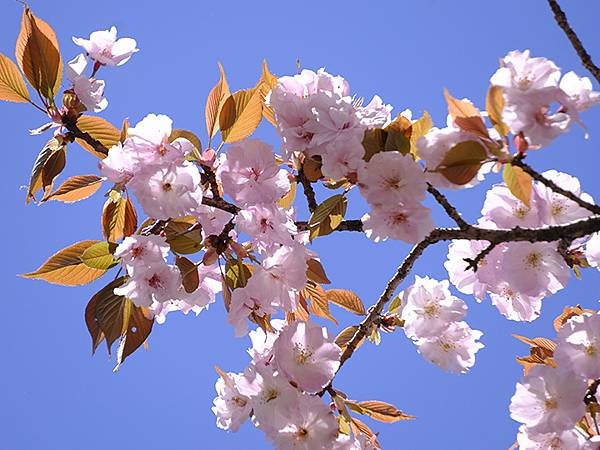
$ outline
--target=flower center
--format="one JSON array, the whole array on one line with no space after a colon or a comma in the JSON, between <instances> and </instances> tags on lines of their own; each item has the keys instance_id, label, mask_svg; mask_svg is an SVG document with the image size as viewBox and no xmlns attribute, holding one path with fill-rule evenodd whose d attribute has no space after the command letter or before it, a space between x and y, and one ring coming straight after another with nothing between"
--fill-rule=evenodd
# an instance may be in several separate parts
<instances>
[{"instance_id":1,"label":"flower center","mask_svg":"<svg viewBox=\"0 0 600 450\"><path fill-rule=\"evenodd\" d=\"M399 189L401 185L399 177L393 176L385 179L384 180L384 186L391 189Z\"/></svg>"},{"instance_id":2,"label":"flower center","mask_svg":"<svg viewBox=\"0 0 600 450\"><path fill-rule=\"evenodd\" d=\"M155 274L149 279L148 280L148 285L154 289L158 289L164 286L163 285L161 278L156 274Z\"/></svg>"},{"instance_id":3,"label":"flower center","mask_svg":"<svg viewBox=\"0 0 600 450\"><path fill-rule=\"evenodd\" d=\"M311 352L300 345L299 344L295 344L296 356L296 360L297 364L302 365L304 365L309 362L312 356L312 352Z\"/></svg>"},{"instance_id":4,"label":"flower center","mask_svg":"<svg viewBox=\"0 0 600 450\"><path fill-rule=\"evenodd\" d=\"M301 439L306 439L306 438L308 435L308 430L304 427L299 427L298 431L296 432L296 436Z\"/></svg>"},{"instance_id":5,"label":"flower center","mask_svg":"<svg viewBox=\"0 0 600 450\"><path fill-rule=\"evenodd\" d=\"M541 264L542 258L540 254L536 252L529 254L525 259L526 265L534 269L539 268L540 264Z\"/></svg>"},{"instance_id":6,"label":"flower center","mask_svg":"<svg viewBox=\"0 0 600 450\"><path fill-rule=\"evenodd\" d=\"M598 351L596 347L592 344L589 345L585 347L585 353L587 356L594 357L597 355Z\"/></svg>"},{"instance_id":7,"label":"flower center","mask_svg":"<svg viewBox=\"0 0 600 450\"><path fill-rule=\"evenodd\" d=\"M445 352L448 352L455 348L455 346L453 343L444 341L441 341L439 344L440 348Z\"/></svg>"},{"instance_id":8,"label":"flower center","mask_svg":"<svg viewBox=\"0 0 600 450\"><path fill-rule=\"evenodd\" d=\"M514 216L520 219L521 219L525 218L527 214L529 211L530 210L523 205L519 205L514 211Z\"/></svg>"},{"instance_id":9,"label":"flower center","mask_svg":"<svg viewBox=\"0 0 600 450\"><path fill-rule=\"evenodd\" d=\"M405 214L401 213L396 213L392 218L393 224L395 225L399 225L406 222L407 218L407 217Z\"/></svg>"},{"instance_id":10,"label":"flower center","mask_svg":"<svg viewBox=\"0 0 600 450\"><path fill-rule=\"evenodd\" d=\"M243 398L236 396L231 399L233 403L242 408L247 404L246 400L243 399Z\"/></svg>"},{"instance_id":11,"label":"flower center","mask_svg":"<svg viewBox=\"0 0 600 450\"><path fill-rule=\"evenodd\" d=\"M163 191L168 192L170 192L172 189L172 184L168 182L164 182L162 186Z\"/></svg>"},{"instance_id":12,"label":"flower center","mask_svg":"<svg viewBox=\"0 0 600 450\"><path fill-rule=\"evenodd\" d=\"M132 259L135 259L141 256L144 252L144 247L142 246L135 246L131 248L130 252Z\"/></svg>"},{"instance_id":13,"label":"flower center","mask_svg":"<svg viewBox=\"0 0 600 450\"><path fill-rule=\"evenodd\" d=\"M558 403L556 399L552 398L545 400L545 408L548 410L552 409L556 409L558 407Z\"/></svg>"},{"instance_id":14,"label":"flower center","mask_svg":"<svg viewBox=\"0 0 600 450\"><path fill-rule=\"evenodd\" d=\"M557 202L553 202L551 206L551 214L554 216L560 215L564 210L564 205L562 202L558 201Z\"/></svg>"},{"instance_id":15,"label":"flower center","mask_svg":"<svg viewBox=\"0 0 600 450\"><path fill-rule=\"evenodd\" d=\"M279 392L275 389L273 388L269 388L263 395L263 397L265 401L265 403L267 403L273 400L274 400L279 396Z\"/></svg>"},{"instance_id":16,"label":"flower center","mask_svg":"<svg viewBox=\"0 0 600 450\"><path fill-rule=\"evenodd\" d=\"M429 303L431 304L426 305L424 309L424 314L430 318L437 317L439 312L439 305L438 305L434 303Z\"/></svg>"}]
</instances>

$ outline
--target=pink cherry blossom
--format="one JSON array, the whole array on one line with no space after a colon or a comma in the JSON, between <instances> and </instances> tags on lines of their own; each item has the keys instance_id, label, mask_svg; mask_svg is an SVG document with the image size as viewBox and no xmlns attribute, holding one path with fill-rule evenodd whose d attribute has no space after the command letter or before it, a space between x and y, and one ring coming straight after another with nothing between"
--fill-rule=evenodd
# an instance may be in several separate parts
<instances>
[{"instance_id":1,"label":"pink cherry blossom","mask_svg":"<svg viewBox=\"0 0 600 450\"><path fill-rule=\"evenodd\" d=\"M212 410L217 417L217 427L236 432L249 416L252 408L249 398L241 394L236 386L242 375L233 373L227 373L224 378L220 377L217 381L215 387L218 395L213 401L213 405Z\"/></svg>"},{"instance_id":2,"label":"pink cherry blossom","mask_svg":"<svg viewBox=\"0 0 600 450\"><path fill-rule=\"evenodd\" d=\"M126 265L128 273L132 275L138 270L144 270L153 264L165 262L170 250L169 244L167 244L165 237L154 235L144 236L146 235L136 235L125 237L121 244L117 247L114 253L115 257L121 258L122 262Z\"/></svg>"},{"instance_id":3,"label":"pink cherry blossom","mask_svg":"<svg viewBox=\"0 0 600 450\"><path fill-rule=\"evenodd\" d=\"M550 188L540 183L535 183L534 195L539 206L539 211L540 217L543 223L549 225L559 225L587 217L592 213L561 194L555 192ZM574 194L589 203L593 203L592 197L582 191L580 184L578 179L570 175L554 170L550 170L542 173L544 177L552 181L562 188Z\"/></svg>"},{"instance_id":4,"label":"pink cherry blossom","mask_svg":"<svg viewBox=\"0 0 600 450\"><path fill-rule=\"evenodd\" d=\"M535 194L530 201L530 206L526 205L516 198L510 191L507 186L504 184L494 185L486 194L486 198L481 212L485 221L493 223L498 228L511 228L517 226L525 228L532 228L542 226Z\"/></svg>"},{"instance_id":5,"label":"pink cherry blossom","mask_svg":"<svg viewBox=\"0 0 600 450\"><path fill-rule=\"evenodd\" d=\"M362 194L371 205L395 205L400 202L407 203L413 203L424 199L427 186L422 170L410 155L403 155L398 152L391 151L374 154L365 166L359 167L358 178L358 183Z\"/></svg>"},{"instance_id":6,"label":"pink cherry blossom","mask_svg":"<svg viewBox=\"0 0 600 450\"><path fill-rule=\"evenodd\" d=\"M529 50L521 51L516 50L508 53L501 61L501 66L491 78L490 81L492 85L496 85L508 89L514 89L525 92L546 87L557 86L560 75L560 70L553 62L545 58L539 57L531 58Z\"/></svg>"},{"instance_id":7,"label":"pink cherry blossom","mask_svg":"<svg viewBox=\"0 0 600 450\"><path fill-rule=\"evenodd\" d=\"M199 222L202 228L202 236L205 238L210 235L217 235L221 233L225 225L233 218L233 214L230 213L221 209L200 204L195 209L192 214ZM207 197L211 197L211 193L207 191L205 193Z\"/></svg>"},{"instance_id":8,"label":"pink cherry blossom","mask_svg":"<svg viewBox=\"0 0 600 450\"><path fill-rule=\"evenodd\" d=\"M101 175L113 183L122 184L126 184L134 176L138 169L138 164L134 154L129 148L125 148L120 142L110 148L107 157L102 160L99 164Z\"/></svg>"},{"instance_id":9,"label":"pink cherry blossom","mask_svg":"<svg viewBox=\"0 0 600 450\"><path fill-rule=\"evenodd\" d=\"M271 146L258 140L252 139L232 144L228 148L218 169L217 174L222 183L224 192L233 198L236 203L242 206L261 203L274 203L290 189L290 182L286 171L277 167L274 154Z\"/></svg>"},{"instance_id":10,"label":"pink cherry blossom","mask_svg":"<svg viewBox=\"0 0 600 450\"><path fill-rule=\"evenodd\" d=\"M554 357L559 367L566 368L578 375L587 378L595 379L600 378L600 314L597 313L591 316L576 316L572 318L563 326L558 334L558 344L555 352Z\"/></svg>"},{"instance_id":11,"label":"pink cherry blossom","mask_svg":"<svg viewBox=\"0 0 600 450\"><path fill-rule=\"evenodd\" d=\"M496 307L507 319L517 321L533 321L539 317L542 304L543 295L537 296L528 296L522 293L516 292L507 282L503 282L490 287L490 297L492 302Z\"/></svg>"},{"instance_id":12,"label":"pink cherry blossom","mask_svg":"<svg viewBox=\"0 0 600 450\"><path fill-rule=\"evenodd\" d=\"M440 281L426 277L416 277L414 283L403 292L402 303L403 307L401 317L404 321L404 331L410 338L415 339L434 336L442 332L453 322L460 321L466 314L467 306L463 301L452 295L449 290L449 284L447 280Z\"/></svg>"},{"instance_id":13,"label":"pink cherry blossom","mask_svg":"<svg viewBox=\"0 0 600 450\"><path fill-rule=\"evenodd\" d=\"M500 266L500 273L498 277L508 283L514 291L532 297L552 294L566 286L570 273L569 269L562 256L557 252L557 243L540 243L515 242L504 245L505 250Z\"/></svg>"},{"instance_id":14,"label":"pink cherry blossom","mask_svg":"<svg viewBox=\"0 0 600 450\"><path fill-rule=\"evenodd\" d=\"M203 190L199 171L195 165L189 162L184 162L178 165L173 164L162 167L149 167L145 170L135 175L130 185L145 213L155 219L165 219L180 217L192 214L202 202Z\"/></svg>"},{"instance_id":15,"label":"pink cherry blossom","mask_svg":"<svg viewBox=\"0 0 600 450\"><path fill-rule=\"evenodd\" d=\"M392 109L391 105L385 104L379 96L375 95L368 104L357 109L357 115L361 124L368 128L383 128L391 121L391 111Z\"/></svg>"},{"instance_id":16,"label":"pink cherry blossom","mask_svg":"<svg viewBox=\"0 0 600 450\"><path fill-rule=\"evenodd\" d=\"M357 172L364 162L363 158L365 151L362 142L362 133L345 133L336 140L326 144L325 151L322 155L322 165L321 170L324 176L337 180Z\"/></svg>"},{"instance_id":17,"label":"pink cherry blossom","mask_svg":"<svg viewBox=\"0 0 600 450\"><path fill-rule=\"evenodd\" d=\"M484 345L477 340L484 334L480 331L471 329L466 322L453 322L442 332L436 336L416 340L416 344L419 352L426 359L437 365L444 370L454 373L465 373L475 364L475 355Z\"/></svg>"},{"instance_id":18,"label":"pink cherry blossom","mask_svg":"<svg viewBox=\"0 0 600 450\"><path fill-rule=\"evenodd\" d=\"M536 433L529 430L524 426L520 426L517 438L520 450L594 450L593 444L585 439L580 433L574 430L569 430L546 433Z\"/></svg>"},{"instance_id":19,"label":"pink cherry blossom","mask_svg":"<svg viewBox=\"0 0 600 450\"><path fill-rule=\"evenodd\" d=\"M490 245L487 241L477 241L459 240L457 241L452 241L448 250L448 259L444 264L449 276L450 281L461 293L472 295L479 301L484 299L488 286L486 283L481 280L483 274L490 271L495 272L495 268L489 264L489 258L484 257L479 263L477 272L470 268L464 259L473 259Z\"/></svg>"},{"instance_id":20,"label":"pink cherry blossom","mask_svg":"<svg viewBox=\"0 0 600 450\"><path fill-rule=\"evenodd\" d=\"M568 107L573 109L578 112L583 112L595 105L600 103L600 92L593 91L592 83L589 78L577 76L572 70L564 75L560 81L559 87L569 96L569 103Z\"/></svg>"},{"instance_id":21,"label":"pink cherry blossom","mask_svg":"<svg viewBox=\"0 0 600 450\"><path fill-rule=\"evenodd\" d=\"M66 75L73 85L73 90L82 104L89 110L97 113L103 111L108 105L108 101L103 97L104 93L105 83L103 80L98 80L85 76L84 72L87 66L87 61L84 55L80 54L68 63L66 69Z\"/></svg>"},{"instance_id":22,"label":"pink cherry blossom","mask_svg":"<svg viewBox=\"0 0 600 450\"><path fill-rule=\"evenodd\" d=\"M272 347L280 332L287 324L284 320L278 319L271 319L271 325L272 331L265 331L261 328L256 328L248 333L252 343L252 347L247 350L252 359L253 364L267 364L272 358Z\"/></svg>"},{"instance_id":23,"label":"pink cherry blossom","mask_svg":"<svg viewBox=\"0 0 600 450\"><path fill-rule=\"evenodd\" d=\"M587 243L585 249L585 256L590 266L600 269L600 233L594 233L590 238Z\"/></svg>"},{"instance_id":24,"label":"pink cherry blossom","mask_svg":"<svg viewBox=\"0 0 600 450\"><path fill-rule=\"evenodd\" d=\"M335 442L338 432L338 423L331 411L318 396L301 395L287 405L276 418L271 426L276 430L267 434L268 439L272 440L277 450L330 450Z\"/></svg>"},{"instance_id":25,"label":"pink cherry blossom","mask_svg":"<svg viewBox=\"0 0 600 450\"><path fill-rule=\"evenodd\" d=\"M383 241L389 238L396 239L411 243L416 243L424 239L434 228L429 209L418 203L409 203L405 205L401 203L384 206L376 206L367 214L362 217L363 226L366 236L376 242Z\"/></svg>"},{"instance_id":26,"label":"pink cherry blossom","mask_svg":"<svg viewBox=\"0 0 600 450\"><path fill-rule=\"evenodd\" d=\"M262 285L258 278L251 277L245 287L234 289L231 295L230 309L228 315L228 321L234 328L236 337L242 336L248 332L248 318L251 314L255 314L259 317L263 317L267 314L271 314L276 311L272 296L266 291L262 289Z\"/></svg>"},{"instance_id":27,"label":"pink cherry blossom","mask_svg":"<svg viewBox=\"0 0 600 450\"><path fill-rule=\"evenodd\" d=\"M275 205L259 204L261 205L252 205L240 211L236 219L236 222L238 230L247 234L252 237L258 249L263 251L277 244L289 245L293 245L293 241L292 236L297 233L296 225L291 217Z\"/></svg>"},{"instance_id":28,"label":"pink cherry blossom","mask_svg":"<svg viewBox=\"0 0 600 450\"><path fill-rule=\"evenodd\" d=\"M295 382L300 388L308 392L317 392L327 385L334 375L339 365L339 359L341 355L341 350L328 335L327 329L311 322L295 322L282 330L274 344L273 349L274 362L279 371L291 381Z\"/></svg>"},{"instance_id":29,"label":"pink cherry blossom","mask_svg":"<svg viewBox=\"0 0 600 450\"><path fill-rule=\"evenodd\" d=\"M584 380L578 377L574 377L571 371L557 369L544 365L539 365L530 370L524 380L516 385L516 391L511 400L510 408L511 416L516 421L524 424L532 431L539 433L545 433L558 432L570 429L581 419L585 412L585 405L583 401L587 386Z\"/></svg>"},{"instance_id":30,"label":"pink cherry blossom","mask_svg":"<svg viewBox=\"0 0 600 450\"><path fill-rule=\"evenodd\" d=\"M110 30L100 31L96 31L90 34L89 40L73 37L73 41L76 45L81 46L92 59L103 65L118 66L122 65L128 61L134 53L138 51L136 47L137 44L135 40L130 38L123 38L117 39L117 29L113 26Z\"/></svg>"},{"instance_id":31,"label":"pink cherry blossom","mask_svg":"<svg viewBox=\"0 0 600 450\"><path fill-rule=\"evenodd\" d=\"M166 302L176 297L181 284L180 272L177 267L164 263L160 264L154 264L148 267L144 270L136 271L135 275L129 278L127 282L122 286L114 289L115 295L121 295L130 299L138 306L144 306L148 307L152 305L153 301L160 302Z\"/></svg>"}]
</instances>

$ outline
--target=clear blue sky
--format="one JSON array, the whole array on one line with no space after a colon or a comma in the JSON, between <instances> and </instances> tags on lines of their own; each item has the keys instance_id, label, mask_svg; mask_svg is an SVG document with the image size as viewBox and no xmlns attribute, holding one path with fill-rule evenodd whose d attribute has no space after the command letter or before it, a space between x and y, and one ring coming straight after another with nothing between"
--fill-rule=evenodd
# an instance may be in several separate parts
<instances>
[{"instance_id":1,"label":"clear blue sky","mask_svg":"<svg viewBox=\"0 0 600 450\"><path fill-rule=\"evenodd\" d=\"M428 109L437 124L445 124L444 86L458 97L469 97L482 106L489 80L500 58L509 50L530 48L533 54L551 58L564 69L587 75L561 32L554 23L545 1L404 1L376 2L330 1L256 1L203 2L187 0L153 1L30 1L32 9L56 28L65 61L77 54L71 38L116 25L121 35L137 38L140 50L124 67L103 71L110 106L103 116L117 124L126 116L134 123L150 112L173 116L176 127L204 132L204 99L217 78L217 61L223 62L233 89L251 87L259 76L260 62L265 57L276 74L294 74L298 57L305 67L342 74L349 80L353 91L368 98L376 93L400 111L408 107L418 114ZM102 281L80 288L59 287L15 276L34 268L56 250L81 239L101 239L99 215L103 200L101 194L76 205L51 204L25 207L23 189L35 157L45 137L29 137L26 130L41 125L45 118L28 106L1 103L0 112L4 169L0 178L3 218L0 222L4 253L1 275L3 320L0 329L0 431L0 448L9 450L210 449L230 450L268 448L261 432L247 425L234 435L216 429L210 408L214 393L214 363L227 370L240 371L246 366L248 339L235 339L219 302L198 317L171 314L165 325L154 327L149 350L136 353L115 375L103 349L93 358L83 315L88 298L104 285ZM487 302L479 304L464 296L470 307L467 319L473 328L484 330L485 347L477 356L477 365L468 375L450 376L422 359L402 332L384 336L379 348L366 344L341 372L336 385L357 400L383 399L416 416L418 420L390 425L374 423L384 448L415 450L443 448L461 450L506 449L514 442L517 426L509 417L507 405L522 371L513 358L528 351L510 335L552 335L551 321L566 303L597 307L598 272L587 270L582 281L572 279L567 289L545 301L542 318L530 325L508 322ZM335 287L354 289L368 305L374 302L409 247L396 241L375 245L361 235L340 233L315 243ZM600 199L597 163L600 144L600 110L584 115L592 137L586 141L578 128L557 140L553 146L531 157L538 169L556 168L579 176L586 191ZM599 2L564 2L566 11L591 53L600 61ZM13 56L22 5L4 0L0 16L0 52ZM414 269L414 274L444 278L445 245L430 248ZM478 217L485 186L470 191L451 193L451 198L471 221ZM73 144L68 153L67 175L95 173L95 159ZM264 126L258 134L277 145L273 131ZM360 202L351 205L348 216L359 217L363 211ZM356 319L335 310L343 326ZM436 210L439 225L446 223Z\"/></svg>"}]
</instances>

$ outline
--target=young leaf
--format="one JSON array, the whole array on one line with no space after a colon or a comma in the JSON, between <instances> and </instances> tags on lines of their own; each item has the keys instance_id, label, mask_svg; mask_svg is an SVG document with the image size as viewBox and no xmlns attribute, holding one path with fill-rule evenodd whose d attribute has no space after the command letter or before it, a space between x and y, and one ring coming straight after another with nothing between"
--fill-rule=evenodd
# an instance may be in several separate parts
<instances>
[{"instance_id":1,"label":"young leaf","mask_svg":"<svg viewBox=\"0 0 600 450\"><path fill-rule=\"evenodd\" d=\"M260 89L253 88L251 89L237 91L226 99L219 116L219 125L223 141L229 143L241 140L252 134L259 124L262 117L262 101Z\"/></svg>"},{"instance_id":2,"label":"young leaf","mask_svg":"<svg viewBox=\"0 0 600 450\"><path fill-rule=\"evenodd\" d=\"M103 242L98 242L85 250L81 256L83 263L89 267L103 270L107 270L115 265L119 261L113 256L117 246L115 243Z\"/></svg>"},{"instance_id":3,"label":"young leaf","mask_svg":"<svg viewBox=\"0 0 600 450\"><path fill-rule=\"evenodd\" d=\"M261 93L262 105L262 114L265 119L273 125L276 125L274 114L272 108L265 103L266 97L277 84L277 77L270 72L267 64L266 60L263 60L262 67L262 73L257 87Z\"/></svg>"},{"instance_id":4,"label":"young leaf","mask_svg":"<svg viewBox=\"0 0 600 450\"><path fill-rule=\"evenodd\" d=\"M297 183L296 181L292 181L290 185L290 190L283 197L279 199L278 204L280 208L285 209L289 209L293 204L295 200L296 194Z\"/></svg>"},{"instance_id":5,"label":"young leaf","mask_svg":"<svg viewBox=\"0 0 600 450\"><path fill-rule=\"evenodd\" d=\"M334 342L343 350L355 334L358 329L358 326L349 326L340 332L336 338ZM364 340L364 337L357 347L358 349Z\"/></svg>"},{"instance_id":6,"label":"young leaf","mask_svg":"<svg viewBox=\"0 0 600 450\"><path fill-rule=\"evenodd\" d=\"M378 421L386 423L392 423L397 421L414 419L414 416L406 414L399 410L394 406L388 403L380 401L371 400L369 401L363 401L356 403L360 408L363 414L365 414ZM346 401L349 407L352 402Z\"/></svg>"},{"instance_id":7,"label":"young leaf","mask_svg":"<svg viewBox=\"0 0 600 450\"><path fill-rule=\"evenodd\" d=\"M486 97L486 109L489 118L495 129L499 132L501 136L507 136L510 130L506 124L502 121L502 113L504 105L503 89L499 86L491 86Z\"/></svg>"},{"instance_id":8,"label":"young leaf","mask_svg":"<svg viewBox=\"0 0 600 450\"><path fill-rule=\"evenodd\" d=\"M485 139L489 139L489 134L478 109L468 101L463 100L459 100L451 96L448 90L444 88L444 95L448 104L448 111L455 124L464 131L477 135Z\"/></svg>"},{"instance_id":9,"label":"young leaf","mask_svg":"<svg viewBox=\"0 0 600 450\"><path fill-rule=\"evenodd\" d=\"M81 257L86 250L100 241L87 240L78 242L61 250L53 255L35 271L20 275L26 278L41 279L53 284L69 286L75 286L87 284L103 275L107 270L92 268L83 263Z\"/></svg>"},{"instance_id":10,"label":"young leaf","mask_svg":"<svg viewBox=\"0 0 600 450\"><path fill-rule=\"evenodd\" d=\"M357 315L365 315L366 313L363 303L357 295L353 292L349 290L341 289L332 289L326 291L326 296L328 301L333 303Z\"/></svg>"},{"instance_id":11,"label":"young leaf","mask_svg":"<svg viewBox=\"0 0 600 450\"><path fill-rule=\"evenodd\" d=\"M25 7L22 18L21 28L16 45L16 59L20 68L32 86L44 97L52 102L60 87L62 76L62 62L55 33L51 27L44 21L34 16L29 8Z\"/></svg>"},{"instance_id":12,"label":"young leaf","mask_svg":"<svg viewBox=\"0 0 600 450\"><path fill-rule=\"evenodd\" d=\"M100 142L103 146L109 149L120 142L121 136L121 131L105 120L96 116L91 116L83 115L78 118L76 125L81 131L87 133L93 138ZM78 138L76 142L89 152L101 159L105 158L108 155L97 151L90 145L83 140Z\"/></svg>"},{"instance_id":13,"label":"young leaf","mask_svg":"<svg viewBox=\"0 0 600 450\"><path fill-rule=\"evenodd\" d=\"M45 197L42 201L55 200L67 203L71 203L86 199L98 191L102 184L102 178L94 175L82 175L80 176L75 176L68 179L59 186L57 190Z\"/></svg>"},{"instance_id":14,"label":"young leaf","mask_svg":"<svg viewBox=\"0 0 600 450\"><path fill-rule=\"evenodd\" d=\"M321 170L322 164L321 162L309 157L306 157L303 162L302 169L307 179L311 182L315 182L324 177Z\"/></svg>"},{"instance_id":15,"label":"young leaf","mask_svg":"<svg viewBox=\"0 0 600 450\"><path fill-rule=\"evenodd\" d=\"M201 230L197 228L191 231L187 231L196 223L196 218L191 217L187 218L181 218L169 221L165 229L167 241L173 251L179 254L191 254L196 253L201 250L203 246L202 241Z\"/></svg>"},{"instance_id":16,"label":"young leaf","mask_svg":"<svg viewBox=\"0 0 600 450\"><path fill-rule=\"evenodd\" d=\"M419 160L417 149L417 142L420 138L424 136L430 131L433 126L433 123L427 111L423 112L423 116L412 124L412 131L410 139L410 145L411 149L410 151L413 156L415 160Z\"/></svg>"},{"instance_id":17,"label":"young leaf","mask_svg":"<svg viewBox=\"0 0 600 450\"><path fill-rule=\"evenodd\" d=\"M327 199L317 207L310 217L308 225L311 241L318 236L324 236L329 234L335 230L343 220L346 212L347 204L347 198L342 194L337 194Z\"/></svg>"},{"instance_id":18,"label":"young leaf","mask_svg":"<svg viewBox=\"0 0 600 450\"><path fill-rule=\"evenodd\" d=\"M513 195L528 207L530 206L530 200L533 184L532 177L520 168L508 163L504 164L503 173L503 178L508 188Z\"/></svg>"},{"instance_id":19,"label":"young leaf","mask_svg":"<svg viewBox=\"0 0 600 450\"><path fill-rule=\"evenodd\" d=\"M458 143L447 152L443 160L435 171L441 173L448 181L458 185L463 185L468 183L476 176L480 169L483 161L487 160L487 154L484 147L480 143L476 141L469 140Z\"/></svg>"},{"instance_id":20,"label":"young leaf","mask_svg":"<svg viewBox=\"0 0 600 450\"><path fill-rule=\"evenodd\" d=\"M124 237L134 234L137 228L137 215L134 208L129 199L124 197L118 191L112 191L104 205L102 215L102 225L103 233L107 240L111 242L116 242Z\"/></svg>"},{"instance_id":21,"label":"young leaf","mask_svg":"<svg viewBox=\"0 0 600 450\"><path fill-rule=\"evenodd\" d=\"M228 287L232 290L242 287L246 286L247 283L252 274L252 267L244 263L239 260L234 259L230 259L226 261L225 270L225 282Z\"/></svg>"},{"instance_id":22,"label":"young leaf","mask_svg":"<svg viewBox=\"0 0 600 450\"><path fill-rule=\"evenodd\" d=\"M328 278L322 265L319 260L313 259L309 259L307 262L307 278L310 280L320 284L329 284L332 282Z\"/></svg>"},{"instance_id":23,"label":"young leaf","mask_svg":"<svg viewBox=\"0 0 600 450\"><path fill-rule=\"evenodd\" d=\"M594 314L594 310L581 308L582 307L578 305L574 307L566 306L563 311L553 322L554 329L558 332L567 321L571 318L575 316L584 315L589 315Z\"/></svg>"},{"instance_id":24,"label":"young leaf","mask_svg":"<svg viewBox=\"0 0 600 450\"><path fill-rule=\"evenodd\" d=\"M0 100L15 102L28 102L30 99L30 95L24 80L17 67L9 58L1 54L0 55Z\"/></svg>"},{"instance_id":25,"label":"young leaf","mask_svg":"<svg viewBox=\"0 0 600 450\"><path fill-rule=\"evenodd\" d=\"M362 435L366 437L368 442L376 449L380 449L381 447L380 443L376 439L377 437L375 433L363 422L358 419L353 417L351 424L352 431L355 436Z\"/></svg>"},{"instance_id":26,"label":"young leaf","mask_svg":"<svg viewBox=\"0 0 600 450\"><path fill-rule=\"evenodd\" d=\"M176 259L176 264L180 271L182 278L183 287L187 293L192 293L198 288L199 284L199 274L197 266L191 261L187 257L177 256Z\"/></svg>"},{"instance_id":27,"label":"young leaf","mask_svg":"<svg viewBox=\"0 0 600 450\"><path fill-rule=\"evenodd\" d=\"M194 147L193 153L196 159L200 159L202 150L203 150L201 142L197 135L190 131L181 129L173 129L169 138L169 142L173 142L175 140L179 138L183 138L191 142Z\"/></svg>"},{"instance_id":28,"label":"young leaf","mask_svg":"<svg viewBox=\"0 0 600 450\"><path fill-rule=\"evenodd\" d=\"M26 199L26 205L32 200L35 200L35 193L41 189L42 189L43 185L42 175L44 168L52 154L62 149L63 147L63 142L60 137L56 137L49 140L40 152L37 157L31 172L28 191Z\"/></svg>"},{"instance_id":29,"label":"young leaf","mask_svg":"<svg viewBox=\"0 0 600 450\"><path fill-rule=\"evenodd\" d=\"M310 312L319 317L322 317L328 319L337 324L337 320L331 315L325 293L324 289L318 284L309 282L303 290L305 298L309 296L311 301L310 308Z\"/></svg>"},{"instance_id":30,"label":"young leaf","mask_svg":"<svg viewBox=\"0 0 600 450\"><path fill-rule=\"evenodd\" d=\"M205 116L207 131L209 139L216 135L218 128L218 119L224 103L226 99L230 96L230 92L222 65L219 63L220 78L216 85L211 90L206 101L205 112Z\"/></svg>"},{"instance_id":31,"label":"young leaf","mask_svg":"<svg viewBox=\"0 0 600 450\"><path fill-rule=\"evenodd\" d=\"M374 155L385 150L385 148L387 137L387 133L384 129L377 128L366 130L363 137L362 144L365 150L365 154L362 158L367 162L369 162L373 155Z\"/></svg>"},{"instance_id":32,"label":"young leaf","mask_svg":"<svg viewBox=\"0 0 600 450\"><path fill-rule=\"evenodd\" d=\"M85 318L86 326L89 332L92 339L92 354L94 354L96 350L99 345L105 338L104 334L100 328L95 317L95 312L96 306L98 302L98 292L90 300L87 305L85 311ZM106 286L103 291L107 290ZM111 292L112 295L112 289Z\"/></svg>"},{"instance_id":33,"label":"young leaf","mask_svg":"<svg viewBox=\"0 0 600 450\"><path fill-rule=\"evenodd\" d=\"M66 155L65 146L63 146L52 153L43 166L41 175L42 181L42 187L46 196L52 189L55 180L65 168L66 162Z\"/></svg>"}]
</instances>

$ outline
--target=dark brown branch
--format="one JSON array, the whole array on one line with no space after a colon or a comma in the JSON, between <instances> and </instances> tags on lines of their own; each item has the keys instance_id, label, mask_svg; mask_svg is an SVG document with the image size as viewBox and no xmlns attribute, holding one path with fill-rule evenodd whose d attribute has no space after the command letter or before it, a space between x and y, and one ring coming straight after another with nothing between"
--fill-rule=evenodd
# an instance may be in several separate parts
<instances>
[{"instance_id":1,"label":"dark brown branch","mask_svg":"<svg viewBox=\"0 0 600 450\"><path fill-rule=\"evenodd\" d=\"M497 245L497 243L490 243L487 247L480 252L475 258L464 258L465 262L467 262L467 270L472 270L475 272L479 269L479 264Z\"/></svg>"},{"instance_id":2,"label":"dark brown branch","mask_svg":"<svg viewBox=\"0 0 600 450\"><path fill-rule=\"evenodd\" d=\"M555 19L560 28L562 29L570 41L573 47L577 53L583 65L594 77L600 84L600 68L594 64L589 54L584 47L583 44L576 33L571 27L565 14L556 0L548 0L548 3L554 14Z\"/></svg>"},{"instance_id":3,"label":"dark brown branch","mask_svg":"<svg viewBox=\"0 0 600 450\"><path fill-rule=\"evenodd\" d=\"M552 181L548 179L525 163L520 158L516 158L510 163L514 166L520 167L525 172L531 176L534 180L538 181L553 190L553 191L562 195L576 203L580 206L595 214L600 214L600 206L587 202L571 192L562 188Z\"/></svg>"},{"instance_id":4,"label":"dark brown branch","mask_svg":"<svg viewBox=\"0 0 600 450\"><path fill-rule=\"evenodd\" d=\"M76 121L72 120L69 116L63 116L62 120L63 122L63 126L68 130L70 135L75 139L81 139L91 146L96 152L106 155L108 155L108 148L104 146L101 142L92 137L89 133L80 130L76 124Z\"/></svg>"},{"instance_id":5,"label":"dark brown branch","mask_svg":"<svg viewBox=\"0 0 600 450\"><path fill-rule=\"evenodd\" d=\"M341 221L340 225L333 231L353 231L362 232L363 228L362 221L358 219L353 219L349 220ZM304 231L308 230L308 221L297 221L295 223L299 231Z\"/></svg>"},{"instance_id":6,"label":"dark brown branch","mask_svg":"<svg viewBox=\"0 0 600 450\"><path fill-rule=\"evenodd\" d=\"M235 215L242 209L237 206L226 201L221 198L217 198L203 197L202 204L208 206L217 208Z\"/></svg>"},{"instance_id":7,"label":"dark brown branch","mask_svg":"<svg viewBox=\"0 0 600 450\"><path fill-rule=\"evenodd\" d=\"M311 213L316 209L318 205L316 200L315 193L311 184L310 180L308 180L304 172L303 166L302 168L301 166L298 172L297 179L303 187L303 191L305 196L307 200L308 208Z\"/></svg>"},{"instance_id":8,"label":"dark brown branch","mask_svg":"<svg viewBox=\"0 0 600 450\"><path fill-rule=\"evenodd\" d=\"M351 357L358 345L371 329L379 320L384 307L391 299L397 287L407 276L413 265L427 247L438 242L453 240L485 240L494 245L505 242L519 241L536 242L548 242L559 241L567 237L574 239L592 234L600 230L600 217L593 217L562 225L531 229L516 227L512 229L485 229L469 225L465 229L455 228L441 228L435 229L422 241L414 246L388 283L385 289L377 301L369 310L368 314L358 327L357 331L348 343L341 356L340 367Z\"/></svg>"},{"instance_id":9,"label":"dark brown branch","mask_svg":"<svg viewBox=\"0 0 600 450\"><path fill-rule=\"evenodd\" d=\"M467 222L462 218L454 206L451 205L445 196L429 183L427 183L428 187L427 190L443 208L448 216L453 219L459 228L463 229L469 226Z\"/></svg>"}]
</instances>

